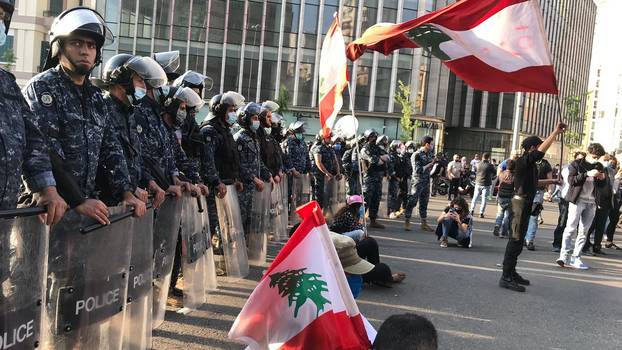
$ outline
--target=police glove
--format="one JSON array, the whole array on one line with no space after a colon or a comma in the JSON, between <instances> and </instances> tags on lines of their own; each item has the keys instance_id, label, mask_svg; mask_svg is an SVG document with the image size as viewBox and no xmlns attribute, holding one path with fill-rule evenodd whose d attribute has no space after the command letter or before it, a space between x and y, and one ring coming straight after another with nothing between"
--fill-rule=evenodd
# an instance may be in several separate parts
<instances>
[{"instance_id":1,"label":"police glove","mask_svg":"<svg viewBox=\"0 0 622 350\"><path fill-rule=\"evenodd\" d=\"M48 225L53 225L59 222L62 218L65 212L68 208L68 204L64 200L58 193L55 186L50 186L45 188L40 192L39 197L37 204L40 206L45 206L48 213L40 215L41 221Z\"/></svg>"}]
</instances>

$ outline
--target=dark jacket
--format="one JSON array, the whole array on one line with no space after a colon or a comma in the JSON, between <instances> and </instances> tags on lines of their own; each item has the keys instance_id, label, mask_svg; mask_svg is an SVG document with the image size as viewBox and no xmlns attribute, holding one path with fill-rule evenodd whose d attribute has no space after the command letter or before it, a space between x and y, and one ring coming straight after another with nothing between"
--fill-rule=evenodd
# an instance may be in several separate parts
<instances>
[{"instance_id":1,"label":"dark jacket","mask_svg":"<svg viewBox=\"0 0 622 350\"><path fill-rule=\"evenodd\" d=\"M599 163L592 164L582 159L573 161L569 166L569 174L568 178L569 188L565 199L569 202L576 204L579 198L583 186L588 177L587 172L596 168L600 165L603 166ZM603 196L603 191L601 188L605 186L607 180L598 180L594 179L594 191L595 201L598 205L603 200L607 200Z\"/></svg>"},{"instance_id":2,"label":"dark jacket","mask_svg":"<svg viewBox=\"0 0 622 350\"><path fill-rule=\"evenodd\" d=\"M477 167L476 178L476 184L482 186L488 186L492 185L492 178L496 173L495 167L489 161L485 160L479 163Z\"/></svg>"}]
</instances>

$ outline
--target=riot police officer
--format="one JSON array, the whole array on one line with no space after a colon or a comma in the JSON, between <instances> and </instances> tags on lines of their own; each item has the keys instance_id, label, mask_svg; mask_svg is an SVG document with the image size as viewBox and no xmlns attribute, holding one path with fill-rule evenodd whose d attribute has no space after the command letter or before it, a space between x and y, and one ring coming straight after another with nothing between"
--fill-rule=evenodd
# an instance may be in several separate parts
<instances>
[{"instance_id":1,"label":"riot police officer","mask_svg":"<svg viewBox=\"0 0 622 350\"><path fill-rule=\"evenodd\" d=\"M421 220L421 229L425 231L434 231L427 223L427 209L430 193L430 172L433 166L438 160L434 155L434 145L432 136L423 136L421 143L421 147L411 157L411 162L413 170L412 176L412 180L409 199L405 213L405 230L410 230L410 220L413 208L419 203L419 212Z\"/></svg>"},{"instance_id":2,"label":"riot police officer","mask_svg":"<svg viewBox=\"0 0 622 350\"><path fill-rule=\"evenodd\" d=\"M382 180L387 170L387 164L390 160L388 155L376 142L379 138L378 134L374 129L369 129L364 132L366 143L361 152L361 159L364 163L365 168L363 180L363 188L365 201L368 203L370 223L369 227L383 229L385 226L377 222L377 216L382 193Z\"/></svg>"},{"instance_id":3,"label":"riot police officer","mask_svg":"<svg viewBox=\"0 0 622 350\"><path fill-rule=\"evenodd\" d=\"M408 204L409 192L410 189L409 182L411 178L413 169L412 170L411 157L415 150L415 143L412 141L407 141L404 146L404 150L400 157L401 166L403 171L403 176L401 179L399 186L399 196L401 207L398 213L395 214L396 218L401 216L404 212Z\"/></svg>"},{"instance_id":4,"label":"riot police officer","mask_svg":"<svg viewBox=\"0 0 622 350\"><path fill-rule=\"evenodd\" d=\"M259 119L261 127L255 131L260 146L262 163L264 163L272 175L275 183L279 183L283 175L283 157L281 147L272 134L273 130L272 125L277 123L276 117L274 115L279 108L278 104L272 101L264 101L261 106L261 112L259 116Z\"/></svg>"},{"instance_id":5,"label":"riot police officer","mask_svg":"<svg viewBox=\"0 0 622 350\"><path fill-rule=\"evenodd\" d=\"M338 162L334 150L330 147L331 139L331 134L323 135L321 130L319 135L317 135L315 144L311 148L309 154L313 165L311 171L313 177L312 190L314 198L320 205L323 209L327 204L327 198L324 198L325 180L330 180L334 177L340 177L340 171Z\"/></svg>"},{"instance_id":6,"label":"riot police officer","mask_svg":"<svg viewBox=\"0 0 622 350\"><path fill-rule=\"evenodd\" d=\"M357 138L352 139L350 142L349 148L345 151L342 157L342 165L347 181L347 195L350 196L357 194L362 194L358 153L357 149L361 149L365 143L365 137L362 135Z\"/></svg>"},{"instance_id":7,"label":"riot police officer","mask_svg":"<svg viewBox=\"0 0 622 350\"><path fill-rule=\"evenodd\" d=\"M98 166L102 166L109 179L111 190L127 204L135 208L135 215L142 216L145 212L145 204L134 196L135 188L130 181L127 166L115 130L107 127L110 123L110 115L100 90L89 82L88 77L95 66L100 63L102 47L114 38L101 16L94 10L83 7L77 7L63 12L53 22L50 33L51 46L44 67L44 71L30 80L24 90L25 96L33 112L33 119L41 128L51 149L51 154L59 158L64 162L63 167L75 181L78 188L68 189L61 189L60 193L79 214L94 218L103 224L109 224L107 205L96 198L96 177Z\"/></svg>"},{"instance_id":8,"label":"riot police officer","mask_svg":"<svg viewBox=\"0 0 622 350\"><path fill-rule=\"evenodd\" d=\"M389 203L388 207L391 214L391 218L395 218L398 214L400 209L399 186L405 174L400 157L400 153L403 146L402 142L398 140L393 140L389 146L390 167L388 173L389 178L388 199Z\"/></svg>"},{"instance_id":9,"label":"riot police officer","mask_svg":"<svg viewBox=\"0 0 622 350\"><path fill-rule=\"evenodd\" d=\"M5 189L0 195L0 209L12 209L16 206L22 174L27 185L30 190L38 193L37 205L47 206L47 216L46 221L48 225L58 223L67 208L65 201L58 195L46 144L26 102L15 82L15 77L9 72L0 67L0 103L4 106L0 110L0 143L4 146L0 152L0 161L3 165L0 170L0 188ZM14 0L0 0L0 46L4 45L8 31L14 7Z\"/></svg>"},{"instance_id":10,"label":"riot police officer","mask_svg":"<svg viewBox=\"0 0 622 350\"><path fill-rule=\"evenodd\" d=\"M285 165L287 173L291 176L295 177L299 177L309 172L311 166L311 162L308 156L308 148L304 141L305 124L301 121L296 121L288 126L287 132L288 136L285 142Z\"/></svg>"},{"instance_id":11,"label":"riot police officer","mask_svg":"<svg viewBox=\"0 0 622 350\"><path fill-rule=\"evenodd\" d=\"M259 116L262 110L261 105L251 102L238 111L238 116L237 121L241 128L234 136L240 158L240 173L244 186L243 191L239 193L239 199L241 215L245 232L250 232L249 227L254 191L263 191L265 182L271 181L272 175L261 159L260 147L257 138L257 132L260 126Z\"/></svg>"},{"instance_id":12,"label":"riot police officer","mask_svg":"<svg viewBox=\"0 0 622 350\"><path fill-rule=\"evenodd\" d=\"M177 50L172 50L174 51L158 52L154 53L152 58L163 68L167 77L169 83L174 83L172 82L180 76L180 74L176 72L180 65L180 52Z\"/></svg>"},{"instance_id":13,"label":"riot police officer","mask_svg":"<svg viewBox=\"0 0 622 350\"><path fill-rule=\"evenodd\" d=\"M111 116L112 127L118 132L119 138L128 167L131 183L138 188L135 193L137 197L146 202L148 193L139 187L145 187L154 194L154 208L158 207L164 199L164 190L158 186L143 160L142 155L142 149L134 115L134 106L138 105L141 99L146 96L146 88L145 81L149 81L152 85L161 86L166 82L166 75L152 59L128 54L118 54L109 59L103 70L101 82L103 88L108 91L104 98L108 106ZM104 187L108 187L106 177L100 176L97 181ZM109 198L108 202L119 199Z\"/></svg>"}]
</instances>

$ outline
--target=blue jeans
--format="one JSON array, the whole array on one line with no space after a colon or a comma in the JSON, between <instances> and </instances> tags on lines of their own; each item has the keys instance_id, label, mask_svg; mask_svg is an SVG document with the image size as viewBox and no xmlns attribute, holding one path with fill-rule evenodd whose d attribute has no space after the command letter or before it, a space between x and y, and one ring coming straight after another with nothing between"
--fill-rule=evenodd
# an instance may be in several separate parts
<instances>
[{"instance_id":1,"label":"blue jeans","mask_svg":"<svg viewBox=\"0 0 622 350\"><path fill-rule=\"evenodd\" d=\"M357 229L352 231L346 232L345 232L342 234L351 238L356 242L359 242L362 238L364 235L364 231L360 229Z\"/></svg>"},{"instance_id":2,"label":"blue jeans","mask_svg":"<svg viewBox=\"0 0 622 350\"><path fill-rule=\"evenodd\" d=\"M485 210L487 203L487 198L490 191L490 186L475 185L474 192L471 204L471 211L475 213L475 207L477 202L481 195L481 204L479 213L482 214L486 211Z\"/></svg>"},{"instance_id":3,"label":"blue jeans","mask_svg":"<svg viewBox=\"0 0 622 350\"><path fill-rule=\"evenodd\" d=\"M539 214L537 215L530 215L528 228L527 231L525 238L526 241L531 242L534 240L538 226L538 218ZM535 204L538 203L542 204L543 202L544 190L537 190L533 203Z\"/></svg>"},{"instance_id":4,"label":"blue jeans","mask_svg":"<svg viewBox=\"0 0 622 350\"><path fill-rule=\"evenodd\" d=\"M511 202L512 198L503 198L497 197L497 213L495 222L495 226L501 227L500 233L504 236L508 234L509 225L512 219Z\"/></svg>"},{"instance_id":5,"label":"blue jeans","mask_svg":"<svg viewBox=\"0 0 622 350\"><path fill-rule=\"evenodd\" d=\"M470 238L466 233L459 230L458 225L454 220L450 219L444 219L442 223L439 223L437 228L436 233L439 238L445 238L450 237L458 241L459 244L465 247L469 247Z\"/></svg>"}]
</instances>

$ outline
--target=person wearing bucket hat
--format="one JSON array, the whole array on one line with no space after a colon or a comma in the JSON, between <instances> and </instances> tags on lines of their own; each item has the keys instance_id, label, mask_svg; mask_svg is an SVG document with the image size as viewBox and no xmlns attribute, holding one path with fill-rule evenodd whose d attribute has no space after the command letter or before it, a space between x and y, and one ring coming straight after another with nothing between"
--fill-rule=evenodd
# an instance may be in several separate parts
<instances>
[{"instance_id":1,"label":"person wearing bucket hat","mask_svg":"<svg viewBox=\"0 0 622 350\"><path fill-rule=\"evenodd\" d=\"M536 162L544 157L545 153L553 143L557 137L565 131L566 125L560 122L552 133L543 141L539 138L535 136L531 136L524 139L522 143L523 153L516 161L516 165L514 177L514 186L515 192L511 202L513 215L511 225L511 235L506 247L503 264L503 273L499 281L499 287L519 292L525 292L525 285L530 285L529 281L521 277L516 271L517 260L522 251L524 241L528 226L528 222L530 215L538 181L537 174Z\"/></svg>"},{"instance_id":2,"label":"person wearing bucket hat","mask_svg":"<svg viewBox=\"0 0 622 350\"><path fill-rule=\"evenodd\" d=\"M355 299L359 296L362 289L363 281L362 275L368 273L374 269L374 265L360 257L357 252L354 240L346 236L331 232L331 238L343 269L346 274L346 278L350 287L352 293Z\"/></svg>"},{"instance_id":3,"label":"person wearing bucket hat","mask_svg":"<svg viewBox=\"0 0 622 350\"><path fill-rule=\"evenodd\" d=\"M68 205L58 194L44 137L38 127L33 121L28 107L12 74L0 67L0 85L1 93L0 102L3 107L0 111L0 142L4 146L0 151L0 157L3 163L3 170L0 170L0 188L5 189L0 196L0 209L14 209L17 204L22 176L30 190L38 193L38 205L47 207L46 224L56 224L62 217ZM14 0L0 0L0 31L0 46L4 45L14 9ZM3 247L9 247L4 242L0 242ZM8 262L0 262L5 266L9 266ZM3 235L7 240L11 235Z\"/></svg>"},{"instance_id":4,"label":"person wearing bucket hat","mask_svg":"<svg viewBox=\"0 0 622 350\"><path fill-rule=\"evenodd\" d=\"M135 208L135 215L142 216L145 212L145 203L134 196L136 188L130 180L127 165L115 130L106 126L111 125L109 112L100 89L93 85L88 78L91 72L101 61L102 47L115 40L101 15L92 9L84 7L76 7L63 12L53 20L50 32L51 47L48 53L43 72L32 78L23 90L25 97L31 108L34 122L40 126L50 149L50 154L59 158L60 168L68 172L78 185L71 188L59 188L59 192L78 213L94 218L104 225L109 223L107 206L96 197L96 178L98 167L102 167L110 183L110 189L115 197L122 198L126 204Z\"/></svg>"}]
</instances>

